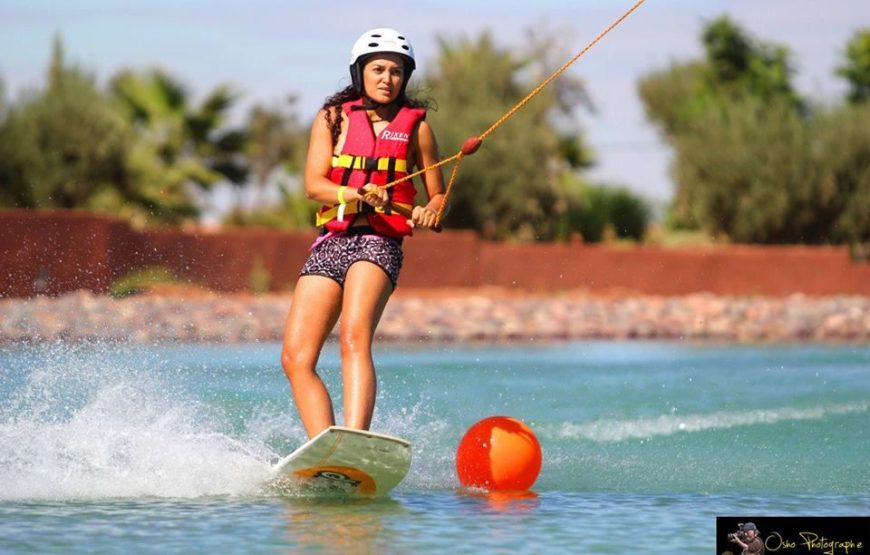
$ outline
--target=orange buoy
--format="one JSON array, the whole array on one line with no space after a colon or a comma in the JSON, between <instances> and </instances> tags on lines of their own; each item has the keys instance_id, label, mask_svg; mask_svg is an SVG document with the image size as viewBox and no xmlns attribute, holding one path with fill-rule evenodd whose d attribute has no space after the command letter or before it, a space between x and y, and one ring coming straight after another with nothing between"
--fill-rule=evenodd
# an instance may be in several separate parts
<instances>
[{"instance_id":1,"label":"orange buoy","mask_svg":"<svg viewBox=\"0 0 870 555\"><path fill-rule=\"evenodd\" d=\"M456 454L456 468L460 483L464 486L482 488L490 491L527 490L533 485L539 474L542 463L542 454L539 442L531 429L521 421L510 417L500 416L493 416L476 423L468 430L459 443Z\"/></svg>"}]
</instances>

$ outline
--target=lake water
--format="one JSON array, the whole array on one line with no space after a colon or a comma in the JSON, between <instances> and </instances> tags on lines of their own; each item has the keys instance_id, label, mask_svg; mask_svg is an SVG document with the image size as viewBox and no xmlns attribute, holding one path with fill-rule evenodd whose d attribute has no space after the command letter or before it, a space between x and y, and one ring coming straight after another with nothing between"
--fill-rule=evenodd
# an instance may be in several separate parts
<instances>
[{"instance_id":1,"label":"lake water","mask_svg":"<svg viewBox=\"0 0 870 555\"><path fill-rule=\"evenodd\" d=\"M303 552L334 553L713 553L716 515L868 515L870 505L870 345L803 346L732 346L673 343L586 342L557 344L377 346L379 396L373 429L409 439L414 447L410 476L386 499L344 501L277 496L261 488L271 464L305 440L280 366L278 344L219 346L20 345L0 347L0 553L165 553L169 552L274 553ZM537 434L544 452L543 469L531 495L509 496L462 490L454 474L454 450L465 430L479 419L500 413L524 420ZM333 391L339 391L337 347L330 343L321 359L322 374Z\"/></svg>"}]
</instances>

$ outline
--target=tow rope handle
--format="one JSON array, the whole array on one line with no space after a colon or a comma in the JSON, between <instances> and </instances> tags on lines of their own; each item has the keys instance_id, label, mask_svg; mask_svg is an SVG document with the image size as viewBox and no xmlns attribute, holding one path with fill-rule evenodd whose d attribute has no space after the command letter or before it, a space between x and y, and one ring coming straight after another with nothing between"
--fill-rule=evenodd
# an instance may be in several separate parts
<instances>
[{"instance_id":1,"label":"tow rope handle","mask_svg":"<svg viewBox=\"0 0 870 555\"><path fill-rule=\"evenodd\" d=\"M406 207L390 203L389 206L390 210L410 220L412 218L413 210ZM436 225L430 229L436 233L440 233L443 229L440 223L436 223Z\"/></svg>"}]
</instances>

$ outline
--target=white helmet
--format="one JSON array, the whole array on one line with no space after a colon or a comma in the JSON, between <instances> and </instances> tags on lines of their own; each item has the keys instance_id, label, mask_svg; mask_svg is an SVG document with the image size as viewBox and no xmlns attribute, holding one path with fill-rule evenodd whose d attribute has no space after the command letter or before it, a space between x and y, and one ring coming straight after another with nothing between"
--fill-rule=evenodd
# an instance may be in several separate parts
<instances>
[{"instance_id":1,"label":"white helmet","mask_svg":"<svg viewBox=\"0 0 870 555\"><path fill-rule=\"evenodd\" d=\"M393 53L401 55L406 63L404 79L402 87L403 92L410 76L416 66L413 47L404 35L394 29L386 28L376 28L366 32L357 39L351 51L350 69L353 85L359 94L363 95L362 69L366 59L372 54L381 53Z\"/></svg>"}]
</instances>

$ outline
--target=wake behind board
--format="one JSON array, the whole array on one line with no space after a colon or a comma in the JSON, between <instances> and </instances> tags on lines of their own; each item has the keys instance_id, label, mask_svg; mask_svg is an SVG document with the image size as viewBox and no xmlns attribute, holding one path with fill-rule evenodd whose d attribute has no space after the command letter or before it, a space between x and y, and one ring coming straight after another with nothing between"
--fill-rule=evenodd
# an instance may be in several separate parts
<instances>
[{"instance_id":1,"label":"wake behind board","mask_svg":"<svg viewBox=\"0 0 870 555\"><path fill-rule=\"evenodd\" d=\"M407 474L410 467L411 453L410 444L403 439L372 432L332 426L311 439L291 454L278 462L273 468L274 478L269 482L273 487L318 495L362 496L366 497L383 496L393 489Z\"/></svg>"}]
</instances>

